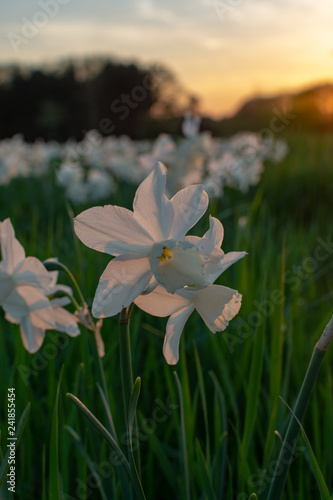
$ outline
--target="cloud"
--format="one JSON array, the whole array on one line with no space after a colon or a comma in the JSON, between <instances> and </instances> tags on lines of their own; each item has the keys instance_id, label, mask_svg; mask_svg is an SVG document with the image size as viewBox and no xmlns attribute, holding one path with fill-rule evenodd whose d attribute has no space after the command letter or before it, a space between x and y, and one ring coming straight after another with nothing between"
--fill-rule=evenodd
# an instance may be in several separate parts
<instances>
[{"instance_id":1,"label":"cloud","mask_svg":"<svg viewBox=\"0 0 333 500\"><path fill-rule=\"evenodd\" d=\"M0 40L1 61L43 62L73 56L95 55L114 56L128 60L135 59L142 63L158 62L167 66L174 72L185 88L203 97L203 104L213 108L213 101L225 102L227 107L233 93L238 100L259 86L264 91L273 91L279 87L285 88L311 78L333 77L331 52L332 42L333 4L332 0L255 0L220 0L220 3L233 5L221 20L212 0L125 0L118 2L99 0L92 2L69 0L49 22L15 54L11 48L6 35L9 31L20 33L23 16L31 20L40 6L40 1L22 0L8 3L2 11L0 27L4 35Z\"/></svg>"},{"instance_id":2,"label":"cloud","mask_svg":"<svg viewBox=\"0 0 333 500\"><path fill-rule=\"evenodd\" d=\"M167 23L169 23L175 20L175 15L172 10L158 7L154 4L152 0L140 0L138 3L138 12L140 17L153 21L161 21Z\"/></svg>"}]
</instances>

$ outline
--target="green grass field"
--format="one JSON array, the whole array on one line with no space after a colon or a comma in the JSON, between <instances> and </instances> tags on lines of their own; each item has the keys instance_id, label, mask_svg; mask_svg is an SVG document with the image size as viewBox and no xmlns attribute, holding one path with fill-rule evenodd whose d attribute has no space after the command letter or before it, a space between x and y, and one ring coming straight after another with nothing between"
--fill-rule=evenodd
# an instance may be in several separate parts
<instances>
[{"instance_id":1,"label":"green grass field","mask_svg":"<svg viewBox=\"0 0 333 500\"><path fill-rule=\"evenodd\" d=\"M302 383L313 348L333 312L333 225L333 140L330 136L287 135L290 152L280 166L267 165L260 184L245 195L229 189L221 200L214 200L196 229L200 235L207 230L209 213L219 218L225 227L224 252L245 250L249 254L219 277L218 283L237 289L243 296L241 311L225 331L213 336L196 312L188 320L182 336L180 361L176 366L167 366L162 349L166 320L150 316L135 307L131 321L131 339L134 378L141 376L142 385L138 408L138 420L143 488L147 499L246 500L254 492L262 499L266 498L290 412L278 396L292 406ZM41 350L32 355L24 350L17 326L6 322L0 311L0 399L3 403L0 409L1 450L6 453L7 429L6 399L8 388L15 387L17 420L30 401L30 412L16 455L16 494L10 495L5 484L0 493L0 499L130 499L117 467L111 465L109 448L65 394L75 394L108 429L110 422L96 385L100 378L92 334L81 328L81 335L74 339L49 331ZM28 254L42 259L57 257L74 273L87 301L91 305L99 278L109 260L108 256L86 248L74 235L70 218L88 207L69 206L61 189L55 187L51 176L45 179L16 179L8 186L0 186L0 221L10 216L16 235ZM333 493L333 431L332 346L324 359L303 424L329 490ZM118 335L118 321L116 317L104 320L102 331L106 352L103 363L113 419L121 448L126 451L126 433L123 414ZM321 498L304 440L300 434L283 497L289 500ZM104 202L130 207L136 189L122 182L115 197ZM63 373L59 391L58 414L54 420L58 381L63 366ZM178 374L181 385L182 405L174 371ZM182 408L186 433L182 433ZM57 487L58 472L60 479L60 497Z\"/></svg>"}]
</instances>

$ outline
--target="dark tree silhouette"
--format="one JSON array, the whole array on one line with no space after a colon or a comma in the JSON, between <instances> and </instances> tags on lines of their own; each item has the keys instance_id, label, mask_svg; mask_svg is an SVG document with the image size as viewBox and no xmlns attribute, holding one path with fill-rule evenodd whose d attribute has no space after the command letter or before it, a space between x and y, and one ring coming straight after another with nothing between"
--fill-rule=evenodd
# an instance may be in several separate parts
<instances>
[{"instance_id":1,"label":"dark tree silhouette","mask_svg":"<svg viewBox=\"0 0 333 500\"><path fill-rule=\"evenodd\" d=\"M87 130L96 129L103 135L128 135L135 140L153 134L151 116L169 118L176 114L181 115L186 107L185 101L189 102L190 98L178 85L172 73L164 68L156 65L150 68L142 68L133 63L129 64L100 59L62 63L52 69L0 68L0 111L1 115L0 128L0 138L10 137L17 133L21 133L28 142L37 138L52 139L62 142L71 137L81 140Z\"/></svg>"}]
</instances>

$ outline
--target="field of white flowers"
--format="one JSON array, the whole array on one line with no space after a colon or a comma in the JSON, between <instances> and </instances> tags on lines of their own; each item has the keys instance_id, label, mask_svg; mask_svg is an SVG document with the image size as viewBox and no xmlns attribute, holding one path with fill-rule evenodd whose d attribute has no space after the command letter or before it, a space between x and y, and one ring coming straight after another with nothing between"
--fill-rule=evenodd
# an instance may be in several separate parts
<instances>
[{"instance_id":1,"label":"field of white flowers","mask_svg":"<svg viewBox=\"0 0 333 500\"><path fill-rule=\"evenodd\" d=\"M5 402L0 414L1 442L0 499L131 499L289 499L332 498L332 355L327 347L331 338L333 245L329 214L333 207L332 142L329 137L292 135L283 139L244 132L223 140L200 131L198 117L185 116L182 138L161 135L154 141L132 141L126 137L101 137L96 130L88 132L82 142L27 144L19 135L0 142L0 353L1 399Z\"/></svg>"}]
</instances>

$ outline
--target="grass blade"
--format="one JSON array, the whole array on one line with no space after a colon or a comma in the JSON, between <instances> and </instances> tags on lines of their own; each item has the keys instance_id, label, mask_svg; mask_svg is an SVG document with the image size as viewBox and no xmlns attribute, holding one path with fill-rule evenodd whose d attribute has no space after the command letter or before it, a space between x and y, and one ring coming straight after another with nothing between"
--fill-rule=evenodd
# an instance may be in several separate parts
<instances>
[{"instance_id":1,"label":"grass blade","mask_svg":"<svg viewBox=\"0 0 333 500\"><path fill-rule=\"evenodd\" d=\"M224 431L220 439L221 447L221 469L218 473L218 479L219 477L218 486L218 494L217 498L223 500L223 493L226 474L227 456L227 437L228 427L227 414L226 409L225 400L221 386L214 372L210 371L209 374L213 381L218 399L220 407L221 418Z\"/></svg>"},{"instance_id":2,"label":"grass blade","mask_svg":"<svg viewBox=\"0 0 333 500\"><path fill-rule=\"evenodd\" d=\"M332 500L332 499L327 486L323 475L321 471L318 463L309 440L303 427L300 421L297 417L293 411L286 402L282 400L292 414L295 419L298 423L309 454L309 460L312 467L313 471L321 496L323 500Z\"/></svg>"},{"instance_id":3,"label":"grass blade","mask_svg":"<svg viewBox=\"0 0 333 500\"><path fill-rule=\"evenodd\" d=\"M81 456L85 456L86 452L85 448L79 435L75 431L72 427L66 425L65 428L72 438L75 444L81 455ZM94 463L91 459L89 455L87 455L87 464L90 471L96 479L99 475L97 471ZM102 500L109 500L100 481L96 481L96 487L99 491ZM110 476L112 473L112 468L110 468ZM107 477L104 472L103 478Z\"/></svg>"},{"instance_id":4,"label":"grass blade","mask_svg":"<svg viewBox=\"0 0 333 500\"><path fill-rule=\"evenodd\" d=\"M326 351L320 350L317 346L315 347L304 378L302 386L295 405L295 415L297 416L298 420L292 417L289 424L280 452L273 477L270 485L270 489L268 495L268 500L281 500L293 453L290 453L290 448L294 451L299 430L299 424L302 420L306 411L309 401L322 360ZM290 458L286 460L285 455L287 450Z\"/></svg>"},{"instance_id":5,"label":"grass blade","mask_svg":"<svg viewBox=\"0 0 333 500\"><path fill-rule=\"evenodd\" d=\"M145 500L145 496L141 491L142 487L138 483L137 477L133 472L127 459L115 440L103 425L99 421L81 401L73 395L67 392L67 397L69 397L73 403L77 406L82 413L89 422L97 431L103 438L113 451L114 453L114 463L125 470L131 478L133 485L136 491L137 498L140 500Z\"/></svg>"},{"instance_id":6,"label":"grass blade","mask_svg":"<svg viewBox=\"0 0 333 500\"><path fill-rule=\"evenodd\" d=\"M267 436L264 453L264 464L267 464L272 450L274 437L274 431L276 427L276 421L278 413L279 399L282 387L282 374L283 352L283 329L282 327L284 319L284 304L285 284L284 280L285 272L286 245L284 240L282 250L281 263L280 284L281 296L282 298L279 305L272 315L272 323L273 327L271 343L270 362L270 394L271 402L270 417Z\"/></svg>"},{"instance_id":7,"label":"grass blade","mask_svg":"<svg viewBox=\"0 0 333 500\"><path fill-rule=\"evenodd\" d=\"M97 385L103 404L107 416L108 422L109 420L110 431L114 439L118 442L118 440L114 424L110 407L106 396L100 384L98 382Z\"/></svg>"},{"instance_id":8,"label":"grass blade","mask_svg":"<svg viewBox=\"0 0 333 500\"><path fill-rule=\"evenodd\" d=\"M264 321L262 326L259 326L255 334L254 340L253 351L248 388L246 398L246 407L244 429L241 451L241 461L239 473L239 480L241 484L241 488L242 490L245 479L245 474L249 451L257 417L257 412L261 383L261 379L263 367L263 360L265 340L265 329L266 321Z\"/></svg>"},{"instance_id":9,"label":"grass blade","mask_svg":"<svg viewBox=\"0 0 333 500\"><path fill-rule=\"evenodd\" d=\"M203 374L201 364L196 345L194 345L194 349L196 366L198 377L198 382L201 399L204 418L205 431L206 435L206 459L209 465L211 461L210 454L210 437L208 419L207 403L204 384L203 378Z\"/></svg>"},{"instance_id":10,"label":"grass blade","mask_svg":"<svg viewBox=\"0 0 333 500\"><path fill-rule=\"evenodd\" d=\"M189 470L187 452L186 436L185 425L185 419L184 412L183 397L181 384L178 376L177 372L173 372L176 379L178 390L180 403L181 423L182 444L185 475L186 499L187 500L191 500L190 489Z\"/></svg>"},{"instance_id":11,"label":"grass blade","mask_svg":"<svg viewBox=\"0 0 333 500\"><path fill-rule=\"evenodd\" d=\"M216 500L216 496L214 492L212 481L210 476L207 464L204 456L202 450L200 443L197 438L195 443L196 449L196 453L198 461L198 466L199 474L201 481L201 490L205 492L206 498L209 500Z\"/></svg>"},{"instance_id":12,"label":"grass blade","mask_svg":"<svg viewBox=\"0 0 333 500\"><path fill-rule=\"evenodd\" d=\"M136 425L136 410L141 388L141 378L138 376L135 382L133 388L128 411L128 429L130 449L131 458L130 465L132 470L132 474L136 477L136 483L135 485L137 492L138 499L139 498L145 499L145 497L137 467L135 462L133 446L133 433L134 425Z\"/></svg>"},{"instance_id":13,"label":"grass blade","mask_svg":"<svg viewBox=\"0 0 333 500\"><path fill-rule=\"evenodd\" d=\"M103 438L114 452L118 461L119 465L123 467L128 474L132 477L130 466L128 461L120 448L117 443L108 431L81 401L73 395L67 392L67 397L75 404L84 416Z\"/></svg>"},{"instance_id":14,"label":"grass blade","mask_svg":"<svg viewBox=\"0 0 333 500\"><path fill-rule=\"evenodd\" d=\"M47 491L46 476L47 478L46 472L46 468L47 466L46 461L47 463L46 456L46 446L44 443L43 447L42 462L42 475L43 473L42 480L42 500L47 500Z\"/></svg>"},{"instance_id":15,"label":"grass blade","mask_svg":"<svg viewBox=\"0 0 333 500\"><path fill-rule=\"evenodd\" d=\"M60 386L62 378L64 366L63 365L60 374L57 388L56 397L52 422L52 426L50 442L49 469L49 500L60 500L61 498L60 488L59 469L59 463L58 432L59 428L58 421L58 404L59 400Z\"/></svg>"}]
</instances>

